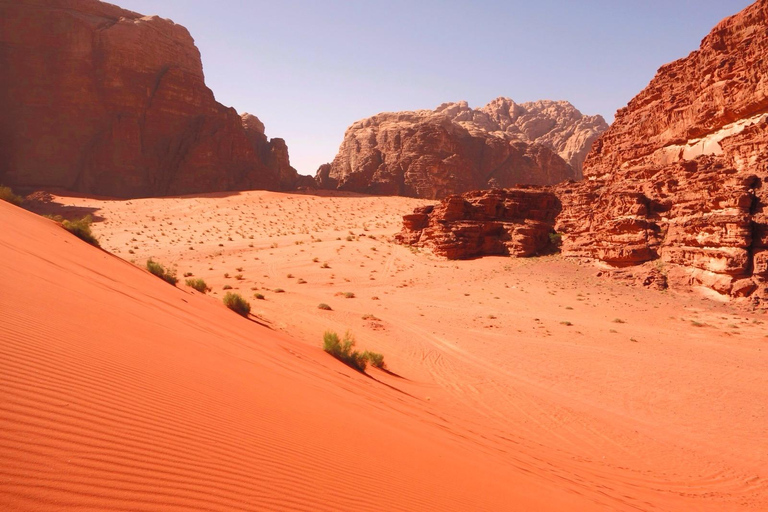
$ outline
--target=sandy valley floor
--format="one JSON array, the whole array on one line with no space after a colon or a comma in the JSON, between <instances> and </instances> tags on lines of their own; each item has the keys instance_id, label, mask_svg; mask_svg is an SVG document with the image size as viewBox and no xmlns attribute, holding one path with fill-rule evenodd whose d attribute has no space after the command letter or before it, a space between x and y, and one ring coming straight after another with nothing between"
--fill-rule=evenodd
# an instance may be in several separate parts
<instances>
[{"instance_id":1,"label":"sandy valley floor","mask_svg":"<svg viewBox=\"0 0 768 512\"><path fill-rule=\"evenodd\" d=\"M292 371L301 373L300 385L325 390L311 395L313 407L323 410L322 397L328 394L363 403L377 426L350 424L350 430L373 428L371 436L390 427L418 438L435 438L435 447L422 454L418 443L409 449L378 445L380 458L398 457L423 480L391 504L338 501L340 509L447 510L447 503L418 502L418 488L434 491L453 463L492 483L482 491L470 480L462 497L484 494L490 503L450 501L455 510L767 510L768 498L768 318L694 293L650 291L598 277L596 267L554 256L528 259L490 258L468 261L447 261L390 242L402 215L425 200L344 195L285 194L260 191L195 197L119 201L57 196L48 211L71 216L92 213L97 221L93 227L104 249L142 268L149 257L177 270L181 288L193 299L228 322L244 322L219 304L226 285L250 300L254 317L303 360L321 361L321 365L300 363ZM368 379L345 368L320 351L323 331L352 332L361 348L383 353L390 372L370 369ZM183 286L185 274L203 278L212 290L205 296ZM8 416L19 417L18 407L4 407L0 427L13 430ZM294 455L282 453L284 470L303 471ZM353 477L364 482L380 474L374 470ZM309 509L289 501L273 509ZM207 322L218 338L229 329ZM296 358L278 358L274 364L290 367ZM20 477L0 463L6 480ZM334 403L327 411L344 415L344 406ZM23 504L24 492L21 485L11 493ZM272 385L289 386L292 378L285 377ZM225 388L233 383L217 381L208 384ZM307 435L297 425L295 436ZM163 326L162 314L152 320ZM322 302L332 310L317 309Z\"/></svg>"}]
</instances>

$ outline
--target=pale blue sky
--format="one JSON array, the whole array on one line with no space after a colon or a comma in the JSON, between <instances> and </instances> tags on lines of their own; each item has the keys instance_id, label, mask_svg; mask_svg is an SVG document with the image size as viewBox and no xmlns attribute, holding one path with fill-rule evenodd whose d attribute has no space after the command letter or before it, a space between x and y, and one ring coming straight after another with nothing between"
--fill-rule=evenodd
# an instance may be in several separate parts
<instances>
[{"instance_id":1,"label":"pale blue sky","mask_svg":"<svg viewBox=\"0 0 768 512\"><path fill-rule=\"evenodd\" d=\"M644 88L662 64L689 54L718 21L748 6L751 0L509 0L411 0L370 1L366 0L116 0L122 7L146 14L157 14L188 27L201 52L207 83L221 103L256 115L265 123L268 136L287 139L292 163L302 174L313 174L319 165L333 159L347 127L356 120L381 112L435 107L446 101L467 100L472 107L479 107L501 95L521 102L541 99L568 100L586 114L602 114L611 123L614 112Z\"/></svg>"}]
</instances>

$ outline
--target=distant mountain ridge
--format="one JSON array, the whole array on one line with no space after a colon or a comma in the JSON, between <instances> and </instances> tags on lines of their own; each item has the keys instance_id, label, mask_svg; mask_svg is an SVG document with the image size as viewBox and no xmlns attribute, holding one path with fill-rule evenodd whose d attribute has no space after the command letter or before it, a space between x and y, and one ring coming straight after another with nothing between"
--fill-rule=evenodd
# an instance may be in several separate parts
<instances>
[{"instance_id":1,"label":"distant mountain ridge","mask_svg":"<svg viewBox=\"0 0 768 512\"><path fill-rule=\"evenodd\" d=\"M500 97L479 109L471 109L466 102L444 103L435 109L378 114L355 123L348 128L338 153L332 163L321 166L316 176L319 187L377 194L437 198L476 189L513 186L517 184L549 185L571 179L580 180L582 163L592 143L609 126L601 116L585 116L568 102L544 100L518 104L508 98Z\"/></svg>"}]
</instances>

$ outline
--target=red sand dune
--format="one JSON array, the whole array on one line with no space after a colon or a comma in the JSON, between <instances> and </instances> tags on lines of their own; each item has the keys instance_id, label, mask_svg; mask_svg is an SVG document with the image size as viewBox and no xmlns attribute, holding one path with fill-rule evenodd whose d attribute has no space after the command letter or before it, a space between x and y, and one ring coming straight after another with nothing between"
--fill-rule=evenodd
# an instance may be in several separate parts
<instances>
[{"instance_id":1,"label":"red sand dune","mask_svg":"<svg viewBox=\"0 0 768 512\"><path fill-rule=\"evenodd\" d=\"M142 263L151 254L205 279L215 290L206 297L181 285L176 289L131 264L81 242L50 221L0 201L0 510L496 510L545 511L640 510L767 511L768 423L768 359L764 321L715 302L633 288L594 279L595 271L555 258L446 262L388 243L382 235L398 229L393 222L414 201L401 198L322 197L254 192L225 197L154 199L123 202L56 198L107 219L93 226L106 248ZM352 371L319 349L323 329L352 328L363 347L383 352L396 375L369 368L367 376ZM228 282L249 298L248 288L263 290L268 300L250 299L259 322L243 319L225 308L216 294ZM355 224L367 226L367 236L343 239ZM243 281L221 277L242 265ZM329 302L334 311L318 311L317 302ZM358 296L350 300L336 295L349 289ZM364 313L375 313L377 321L360 321ZM326 270L311 258L332 263Z\"/></svg>"},{"instance_id":2,"label":"red sand dune","mask_svg":"<svg viewBox=\"0 0 768 512\"><path fill-rule=\"evenodd\" d=\"M206 297L177 289L117 258L81 242L51 222L0 201L0 218L4 228L0 241L1 327L0 332L0 502L3 510L504 510L514 504L522 510L592 509L595 502L560 485L441 428L438 416L425 410L419 400L349 369L323 353L240 317Z\"/></svg>"}]
</instances>

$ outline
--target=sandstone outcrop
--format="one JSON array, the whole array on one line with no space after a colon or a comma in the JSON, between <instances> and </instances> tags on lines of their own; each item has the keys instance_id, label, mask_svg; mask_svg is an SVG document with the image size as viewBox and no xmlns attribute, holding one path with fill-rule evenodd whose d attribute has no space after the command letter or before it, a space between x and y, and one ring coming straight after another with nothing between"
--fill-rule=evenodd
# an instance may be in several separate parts
<instances>
[{"instance_id":1,"label":"sandstone outcrop","mask_svg":"<svg viewBox=\"0 0 768 512\"><path fill-rule=\"evenodd\" d=\"M464 259L488 255L507 255L524 257L540 254L552 248L551 236L554 232L554 224L560 204L555 194L546 189L519 188L513 189L476 191L460 195L450 195L437 204L418 208L413 213L405 216L403 229L395 238L399 243L428 248L438 255L451 259Z\"/></svg>"},{"instance_id":2,"label":"sandstone outcrop","mask_svg":"<svg viewBox=\"0 0 768 512\"><path fill-rule=\"evenodd\" d=\"M647 88L617 113L615 124L596 141L583 166L584 181L560 184L550 189L559 198L555 230L562 235L562 251L565 256L601 261L610 265L609 273L637 280L649 286L683 285L706 286L721 293L768 303L768 34L768 0L759 0L738 14L722 21L702 42L700 48L687 57L661 67ZM428 245L426 230L417 243ZM442 229L451 231L450 221L445 221ZM534 220L542 214L537 211L529 216ZM413 222L406 217L406 228Z\"/></svg>"},{"instance_id":3,"label":"sandstone outcrop","mask_svg":"<svg viewBox=\"0 0 768 512\"><path fill-rule=\"evenodd\" d=\"M200 54L187 30L169 20L139 14L96 0L0 0L0 152L0 182L20 187L54 187L119 197L194 193L253 188L292 189L300 178L289 165L287 148L281 139L268 140L260 123L218 103L205 84Z\"/></svg>"},{"instance_id":4,"label":"sandstone outcrop","mask_svg":"<svg viewBox=\"0 0 768 512\"><path fill-rule=\"evenodd\" d=\"M600 116L584 116L568 102L542 101L518 104L507 98L498 98L481 109L472 109L464 102L443 104L436 109L408 112L382 113L355 123L347 130L339 152L331 164L322 165L315 176L320 187L383 195L401 195L433 199L477 189L511 187L520 184L551 185L569 179L580 179L583 160L592 143L608 126Z\"/></svg>"}]
</instances>

